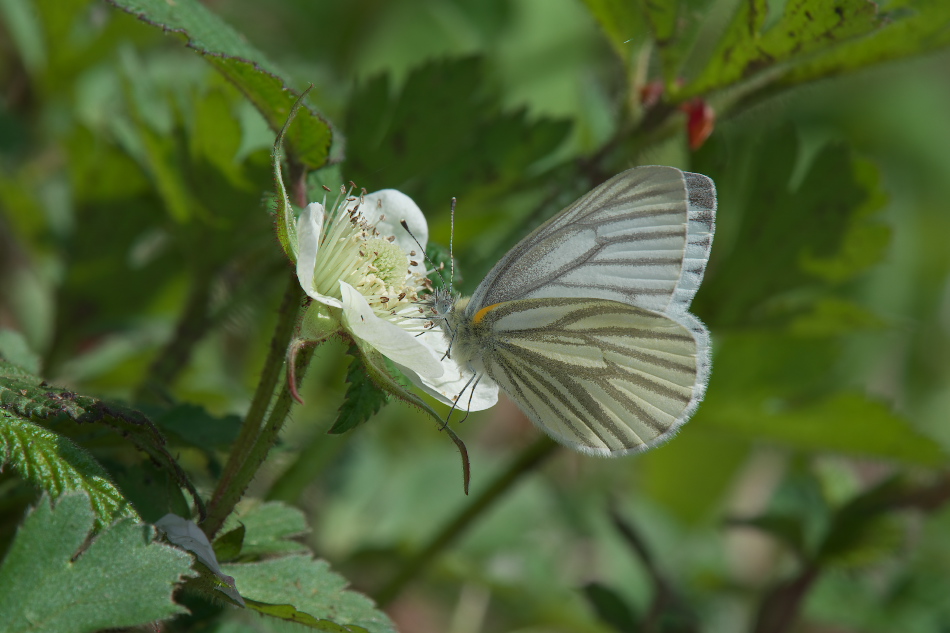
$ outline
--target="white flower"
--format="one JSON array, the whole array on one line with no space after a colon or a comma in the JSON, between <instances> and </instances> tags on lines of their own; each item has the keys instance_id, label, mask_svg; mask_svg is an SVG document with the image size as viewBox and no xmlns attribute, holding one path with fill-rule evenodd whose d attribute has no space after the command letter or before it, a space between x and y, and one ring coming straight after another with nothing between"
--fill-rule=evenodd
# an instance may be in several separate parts
<instances>
[{"instance_id":1,"label":"white flower","mask_svg":"<svg viewBox=\"0 0 950 633\"><path fill-rule=\"evenodd\" d=\"M481 386L474 390L469 407L471 373L463 370L445 354L445 339L440 328L426 318L419 296L427 284L424 249L428 238L428 228L422 211L407 195L395 190L389 189L357 197L350 197L328 212L322 204L312 203L303 211L296 225L297 275L303 289L316 303L308 311L304 326L312 332L345 329L361 347L368 345L395 362L406 375L426 391L450 405L461 393L460 408L478 410L493 406L498 392Z\"/></svg>"}]
</instances>

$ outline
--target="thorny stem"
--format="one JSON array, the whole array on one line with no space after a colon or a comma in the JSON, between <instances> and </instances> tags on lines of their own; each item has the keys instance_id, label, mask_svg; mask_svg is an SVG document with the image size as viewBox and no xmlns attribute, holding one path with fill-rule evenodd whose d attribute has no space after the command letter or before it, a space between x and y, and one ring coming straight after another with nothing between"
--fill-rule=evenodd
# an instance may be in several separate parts
<instances>
[{"instance_id":1,"label":"thorny stem","mask_svg":"<svg viewBox=\"0 0 950 633\"><path fill-rule=\"evenodd\" d=\"M276 444L281 429L286 420L294 402L289 383L285 381L255 443L249 452L235 484L224 496L225 505L230 505L232 509L240 499L244 491L267 456L271 448ZM301 380L316 349L312 346L300 351L296 358L297 373L297 380Z\"/></svg>"},{"instance_id":2,"label":"thorny stem","mask_svg":"<svg viewBox=\"0 0 950 633\"><path fill-rule=\"evenodd\" d=\"M256 472L258 464L252 464L248 458L265 439L262 429L273 425L278 409L276 404L265 426L264 418L282 373L286 350L292 338L297 322L303 292L296 278L292 275L279 310L278 321L260 379L240 432L209 505L209 516L202 526L210 539L220 528L239 500ZM301 354L308 359L309 355Z\"/></svg>"},{"instance_id":3,"label":"thorny stem","mask_svg":"<svg viewBox=\"0 0 950 633\"><path fill-rule=\"evenodd\" d=\"M522 477L535 469L554 453L558 445L545 435L523 450L502 473L497 476L491 484L458 514L452 519L417 553L405 563L392 580L377 593L376 600L380 606L386 606L445 549L457 539L490 507L515 485Z\"/></svg>"}]
</instances>

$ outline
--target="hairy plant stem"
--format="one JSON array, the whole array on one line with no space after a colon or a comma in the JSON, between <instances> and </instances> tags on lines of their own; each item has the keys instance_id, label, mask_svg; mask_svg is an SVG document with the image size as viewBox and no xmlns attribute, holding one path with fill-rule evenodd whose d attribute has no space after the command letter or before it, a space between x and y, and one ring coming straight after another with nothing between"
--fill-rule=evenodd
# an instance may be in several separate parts
<instances>
[{"instance_id":1,"label":"hairy plant stem","mask_svg":"<svg viewBox=\"0 0 950 633\"><path fill-rule=\"evenodd\" d=\"M271 445L261 448L261 444L276 439L276 432L265 432L276 424L278 431L290 407L280 408L281 396L264 422L265 418L283 369L286 351L292 338L297 323L303 292L295 276L291 275L278 314L278 320L260 379L243 424L209 505L208 518L201 526L210 539L214 536L241 497L260 465L249 459L252 455L267 454ZM280 396L289 395L286 384ZM309 360L309 355L301 354L301 360Z\"/></svg>"},{"instance_id":2,"label":"hairy plant stem","mask_svg":"<svg viewBox=\"0 0 950 633\"><path fill-rule=\"evenodd\" d=\"M377 603L383 607L388 604L444 550L457 539L486 511L519 481L522 477L535 469L554 453L559 446L545 434L518 454L507 468L497 476L485 490L471 500L467 506L453 518L430 540L428 544L406 562L390 582L385 585L375 596Z\"/></svg>"}]
</instances>

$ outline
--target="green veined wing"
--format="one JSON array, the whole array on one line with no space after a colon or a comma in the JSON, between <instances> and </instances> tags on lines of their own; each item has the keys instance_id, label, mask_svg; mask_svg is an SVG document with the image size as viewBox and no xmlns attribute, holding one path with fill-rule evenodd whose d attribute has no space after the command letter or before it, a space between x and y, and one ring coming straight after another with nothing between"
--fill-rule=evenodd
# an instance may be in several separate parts
<instances>
[{"instance_id":1,"label":"green veined wing","mask_svg":"<svg viewBox=\"0 0 950 633\"><path fill-rule=\"evenodd\" d=\"M463 356L471 355L472 367L498 384L520 407L534 423L561 442L577 450L593 454L617 455L644 450L666 439L692 414L702 397L709 374L708 336L702 324L689 314L671 316L613 301L583 298L542 298L505 302L484 308L471 320L461 321L456 343Z\"/></svg>"},{"instance_id":2,"label":"green veined wing","mask_svg":"<svg viewBox=\"0 0 950 633\"><path fill-rule=\"evenodd\" d=\"M512 300L547 297L584 297L608 299L663 312L686 312L703 277L714 230L716 195L714 183L708 177L665 166L644 166L622 172L592 190L518 243L493 268L475 291L468 308L471 315L488 305Z\"/></svg>"}]
</instances>

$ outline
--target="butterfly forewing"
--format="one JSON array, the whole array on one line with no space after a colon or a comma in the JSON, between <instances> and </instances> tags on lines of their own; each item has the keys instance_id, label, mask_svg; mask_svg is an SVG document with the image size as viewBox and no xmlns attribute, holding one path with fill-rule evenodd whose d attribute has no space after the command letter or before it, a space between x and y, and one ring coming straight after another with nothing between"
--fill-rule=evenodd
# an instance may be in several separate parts
<instances>
[{"instance_id":1,"label":"butterfly forewing","mask_svg":"<svg viewBox=\"0 0 950 633\"><path fill-rule=\"evenodd\" d=\"M486 374L514 399L534 423L562 442L584 452L611 455L641 451L663 440L693 412L704 391L708 366L708 343L703 326L689 315L674 317L618 302L596 299L541 298L505 302L482 311L472 325L472 335L479 340L479 358Z\"/></svg>"},{"instance_id":2,"label":"butterfly forewing","mask_svg":"<svg viewBox=\"0 0 950 633\"><path fill-rule=\"evenodd\" d=\"M686 312L702 278L714 228L715 190L712 181L705 176L683 172L672 167L650 166L628 170L603 183L521 241L495 266L475 292L468 308L470 314L495 303L527 298L582 297L608 299L661 312Z\"/></svg>"}]
</instances>

